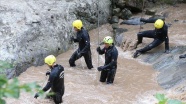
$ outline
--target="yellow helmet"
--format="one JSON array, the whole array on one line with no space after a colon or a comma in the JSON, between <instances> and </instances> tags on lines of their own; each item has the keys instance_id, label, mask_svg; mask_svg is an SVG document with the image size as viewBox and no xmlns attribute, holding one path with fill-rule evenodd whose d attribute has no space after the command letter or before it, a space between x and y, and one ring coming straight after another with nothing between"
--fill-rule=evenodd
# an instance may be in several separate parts
<instances>
[{"instance_id":1,"label":"yellow helmet","mask_svg":"<svg viewBox=\"0 0 186 104\"><path fill-rule=\"evenodd\" d=\"M50 66L52 66L56 61L56 57L54 55L51 55L47 56L44 60L44 62Z\"/></svg>"},{"instance_id":2,"label":"yellow helmet","mask_svg":"<svg viewBox=\"0 0 186 104\"><path fill-rule=\"evenodd\" d=\"M113 41L113 38L110 36L106 36L103 40L104 43L109 43L107 44L112 45Z\"/></svg>"},{"instance_id":3,"label":"yellow helmet","mask_svg":"<svg viewBox=\"0 0 186 104\"><path fill-rule=\"evenodd\" d=\"M154 27L157 29L159 29L163 27L164 23L164 21L160 19L156 20L156 22L154 23Z\"/></svg>"},{"instance_id":4,"label":"yellow helmet","mask_svg":"<svg viewBox=\"0 0 186 104\"><path fill-rule=\"evenodd\" d=\"M72 25L74 26L72 27L75 27L80 30L83 26L82 21L80 20L75 20Z\"/></svg>"}]
</instances>

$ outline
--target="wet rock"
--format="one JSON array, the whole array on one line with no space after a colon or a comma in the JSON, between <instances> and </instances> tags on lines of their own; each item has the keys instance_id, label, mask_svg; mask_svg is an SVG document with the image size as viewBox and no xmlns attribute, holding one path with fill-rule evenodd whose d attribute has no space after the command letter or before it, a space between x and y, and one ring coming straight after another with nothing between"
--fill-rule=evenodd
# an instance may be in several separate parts
<instances>
[{"instance_id":1,"label":"wet rock","mask_svg":"<svg viewBox=\"0 0 186 104\"><path fill-rule=\"evenodd\" d=\"M119 21L119 20L118 16L113 16L111 20L111 24L116 23L120 22Z\"/></svg>"},{"instance_id":2,"label":"wet rock","mask_svg":"<svg viewBox=\"0 0 186 104\"><path fill-rule=\"evenodd\" d=\"M113 15L119 15L119 14L121 10L120 8L116 8L114 9L113 10Z\"/></svg>"},{"instance_id":3,"label":"wet rock","mask_svg":"<svg viewBox=\"0 0 186 104\"><path fill-rule=\"evenodd\" d=\"M137 44L137 40L135 39L130 38L126 38L126 37L125 35L123 42L121 46L122 50L125 51L129 50L130 51L134 49L136 49Z\"/></svg>"},{"instance_id":4,"label":"wet rock","mask_svg":"<svg viewBox=\"0 0 186 104\"><path fill-rule=\"evenodd\" d=\"M163 17L165 18L169 17L169 12L165 12L164 14L163 12Z\"/></svg>"},{"instance_id":5,"label":"wet rock","mask_svg":"<svg viewBox=\"0 0 186 104\"><path fill-rule=\"evenodd\" d=\"M181 81L186 80L186 74L185 69L186 65L185 64L186 60L182 59L179 59L179 55L182 54L184 54L186 51L186 47L185 46L181 46L177 47L173 47L170 49L172 53L168 54L163 53L164 50L155 50L157 51L149 54L147 54L143 55L143 60L146 62L153 64L154 69L159 71L160 73L157 78L159 84L164 88L170 88L177 84Z\"/></svg>"},{"instance_id":6,"label":"wet rock","mask_svg":"<svg viewBox=\"0 0 186 104\"><path fill-rule=\"evenodd\" d=\"M155 15L156 11L157 10L153 10L147 9L145 13L147 15Z\"/></svg>"},{"instance_id":7,"label":"wet rock","mask_svg":"<svg viewBox=\"0 0 186 104\"><path fill-rule=\"evenodd\" d=\"M121 19L128 19L132 16L132 12L128 9L126 9L126 8L122 10L120 16Z\"/></svg>"},{"instance_id":8,"label":"wet rock","mask_svg":"<svg viewBox=\"0 0 186 104\"><path fill-rule=\"evenodd\" d=\"M119 27L118 23L114 23L113 25L112 23L112 28L115 29L119 28Z\"/></svg>"},{"instance_id":9,"label":"wet rock","mask_svg":"<svg viewBox=\"0 0 186 104\"><path fill-rule=\"evenodd\" d=\"M174 22L178 22L180 20L175 19Z\"/></svg>"},{"instance_id":10,"label":"wet rock","mask_svg":"<svg viewBox=\"0 0 186 104\"><path fill-rule=\"evenodd\" d=\"M121 25L121 24L134 25L143 25L145 23L140 21L141 18L135 17L137 18L130 18L129 20L125 20L119 24Z\"/></svg>"},{"instance_id":11,"label":"wet rock","mask_svg":"<svg viewBox=\"0 0 186 104\"><path fill-rule=\"evenodd\" d=\"M143 6L143 2L142 1L138 1L128 0L126 4L127 8L129 8L130 9L132 13L137 13L142 12L143 7L144 9L144 5L145 5L146 5L147 8L147 4L148 3L144 4Z\"/></svg>"},{"instance_id":12,"label":"wet rock","mask_svg":"<svg viewBox=\"0 0 186 104\"><path fill-rule=\"evenodd\" d=\"M160 15L154 15L149 18L150 19L160 19L165 20L165 17Z\"/></svg>"},{"instance_id":13,"label":"wet rock","mask_svg":"<svg viewBox=\"0 0 186 104\"><path fill-rule=\"evenodd\" d=\"M124 33L123 35L123 33L129 30L121 28L116 28L118 29L114 29L114 35L115 43L117 46L121 46L123 42Z\"/></svg>"},{"instance_id":14,"label":"wet rock","mask_svg":"<svg viewBox=\"0 0 186 104\"><path fill-rule=\"evenodd\" d=\"M126 4L126 0L118 0L116 3L117 6L123 9L124 8Z\"/></svg>"}]
</instances>

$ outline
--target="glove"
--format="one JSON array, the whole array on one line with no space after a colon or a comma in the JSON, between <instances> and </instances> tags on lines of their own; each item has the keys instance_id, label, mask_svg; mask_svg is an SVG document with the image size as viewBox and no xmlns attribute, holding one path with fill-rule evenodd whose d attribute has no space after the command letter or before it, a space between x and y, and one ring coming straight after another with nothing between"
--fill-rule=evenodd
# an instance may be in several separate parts
<instances>
[{"instance_id":1,"label":"glove","mask_svg":"<svg viewBox=\"0 0 186 104\"><path fill-rule=\"evenodd\" d=\"M165 52L163 53L169 54L171 52L169 50L165 50Z\"/></svg>"},{"instance_id":2,"label":"glove","mask_svg":"<svg viewBox=\"0 0 186 104\"><path fill-rule=\"evenodd\" d=\"M133 58L136 58L141 55L141 51L140 53L138 50L133 54Z\"/></svg>"},{"instance_id":3,"label":"glove","mask_svg":"<svg viewBox=\"0 0 186 104\"><path fill-rule=\"evenodd\" d=\"M96 51L97 50L98 53L101 49L100 47L97 47Z\"/></svg>"},{"instance_id":4,"label":"glove","mask_svg":"<svg viewBox=\"0 0 186 104\"><path fill-rule=\"evenodd\" d=\"M70 41L74 41L74 36L71 36Z\"/></svg>"},{"instance_id":5,"label":"glove","mask_svg":"<svg viewBox=\"0 0 186 104\"><path fill-rule=\"evenodd\" d=\"M37 98L38 96L39 98L39 94L37 92L34 97L36 100Z\"/></svg>"},{"instance_id":6,"label":"glove","mask_svg":"<svg viewBox=\"0 0 186 104\"><path fill-rule=\"evenodd\" d=\"M99 71L101 71L105 69L104 66L101 66L96 69Z\"/></svg>"},{"instance_id":7,"label":"glove","mask_svg":"<svg viewBox=\"0 0 186 104\"><path fill-rule=\"evenodd\" d=\"M47 71L46 73L46 77L48 75L50 75L50 71Z\"/></svg>"}]
</instances>

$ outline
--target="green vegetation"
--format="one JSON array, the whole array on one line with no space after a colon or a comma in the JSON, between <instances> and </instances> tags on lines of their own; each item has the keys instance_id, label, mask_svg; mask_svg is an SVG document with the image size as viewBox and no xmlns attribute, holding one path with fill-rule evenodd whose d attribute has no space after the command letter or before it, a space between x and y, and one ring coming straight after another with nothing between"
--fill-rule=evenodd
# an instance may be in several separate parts
<instances>
[{"instance_id":1,"label":"green vegetation","mask_svg":"<svg viewBox=\"0 0 186 104\"><path fill-rule=\"evenodd\" d=\"M186 103L179 101L180 100L170 99L166 98L164 94L158 94L158 92L155 96L159 102L157 103L160 104L186 104Z\"/></svg>"},{"instance_id":2,"label":"green vegetation","mask_svg":"<svg viewBox=\"0 0 186 104\"><path fill-rule=\"evenodd\" d=\"M6 69L10 69L13 68L13 64L10 63L5 61L0 60L0 72L2 72Z\"/></svg>"},{"instance_id":3,"label":"green vegetation","mask_svg":"<svg viewBox=\"0 0 186 104\"><path fill-rule=\"evenodd\" d=\"M8 79L4 76L0 76L0 104L6 104L6 101L3 99L8 98L19 98L20 96L20 92L22 91L31 92L31 93L35 90L39 91L40 87L40 86L35 83L21 84L19 82L17 78L15 78L10 81L8 81ZM43 93L44 92L40 92L41 96Z\"/></svg>"}]
</instances>

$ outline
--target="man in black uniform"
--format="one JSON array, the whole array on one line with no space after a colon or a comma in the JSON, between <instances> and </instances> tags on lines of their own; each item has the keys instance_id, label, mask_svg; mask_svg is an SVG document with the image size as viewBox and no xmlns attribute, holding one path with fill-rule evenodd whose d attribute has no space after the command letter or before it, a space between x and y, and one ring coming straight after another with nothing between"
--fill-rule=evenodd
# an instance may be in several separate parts
<instances>
[{"instance_id":1,"label":"man in black uniform","mask_svg":"<svg viewBox=\"0 0 186 104\"><path fill-rule=\"evenodd\" d=\"M52 95L53 99L55 103L56 104L62 103L62 97L64 93L64 70L63 66L59 65L55 63L56 61L56 60L55 56L51 55L50 55L46 57L44 61L45 61L45 62L49 67L51 70L51 72L47 72L46 75L49 75L48 83L46 85L42 90L45 92L51 88L51 92L54 92L54 95ZM39 95L37 92L34 97L35 98L37 98Z\"/></svg>"},{"instance_id":2,"label":"man in black uniform","mask_svg":"<svg viewBox=\"0 0 186 104\"><path fill-rule=\"evenodd\" d=\"M77 32L76 37L77 38L71 37L71 39L72 41L80 43L79 44L79 48L74 52L69 60L69 63L71 67L75 67L76 65L75 66L75 61L83 56L85 60L86 64L88 68L89 69L93 68L91 56L90 44L90 40L88 32L83 28L83 25L81 20L75 20L73 23L74 30Z\"/></svg>"},{"instance_id":3,"label":"man in black uniform","mask_svg":"<svg viewBox=\"0 0 186 104\"><path fill-rule=\"evenodd\" d=\"M105 62L104 66L101 66L97 68L99 72L100 71L101 71L100 82L105 82L106 80L107 84L112 84L114 82L115 72L116 74L117 64L118 52L115 46L114 46L112 37L108 36L103 39L104 45L105 45L103 49L102 49L99 47L97 47L97 51L100 55L105 54Z\"/></svg>"},{"instance_id":4,"label":"man in black uniform","mask_svg":"<svg viewBox=\"0 0 186 104\"><path fill-rule=\"evenodd\" d=\"M145 47L141 49L136 51L133 56L134 58L138 57L141 54L146 52L158 46L164 42L165 42L165 53L169 53L169 44L168 31L168 27L163 20L159 19L155 19L149 20L142 19L141 21L145 22L154 23L155 29L156 30L149 30L141 32L140 32L136 35L138 35L138 42L137 44L143 43L142 42L143 37L152 38L154 38L154 41Z\"/></svg>"}]
</instances>

